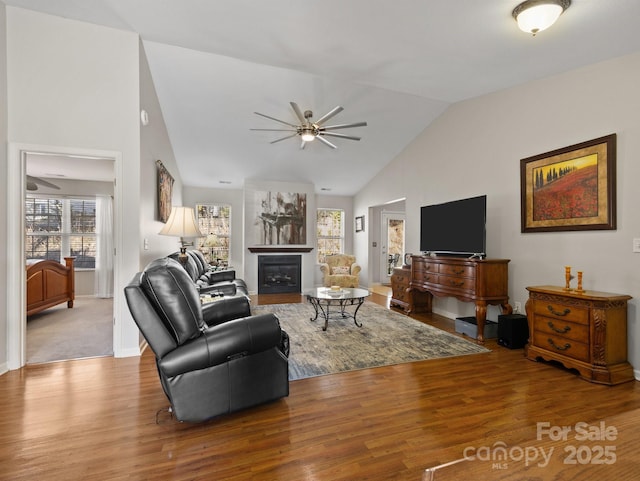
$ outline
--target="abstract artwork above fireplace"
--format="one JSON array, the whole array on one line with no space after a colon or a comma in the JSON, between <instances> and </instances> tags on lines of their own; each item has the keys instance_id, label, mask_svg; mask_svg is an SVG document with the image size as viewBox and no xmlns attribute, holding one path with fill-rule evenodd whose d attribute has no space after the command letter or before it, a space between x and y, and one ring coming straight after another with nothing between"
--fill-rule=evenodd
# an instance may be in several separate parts
<instances>
[{"instance_id":1,"label":"abstract artwork above fireplace","mask_svg":"<svg viewBox=\"0 0 640 481\"><path fill-rule=\"evenodd\" d=\"M256 218L255 223L256 245L306 245L306 210L307 202L306 193L294 193L270 192L256 192Z\"/></svg>"}]
</instances>

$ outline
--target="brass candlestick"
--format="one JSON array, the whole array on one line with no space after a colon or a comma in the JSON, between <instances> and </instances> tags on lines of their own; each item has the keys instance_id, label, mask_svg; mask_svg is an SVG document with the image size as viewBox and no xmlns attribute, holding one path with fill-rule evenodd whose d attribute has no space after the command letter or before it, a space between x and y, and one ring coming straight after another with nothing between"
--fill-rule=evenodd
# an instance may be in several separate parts
<instances>
[{"instance_id":1,"label":"brass candlestick","mask_svg":"<svg viewBox=\"0 0 640 481\"><path fill-rule=\"evenodd\" d=\"M577 274L577 287L576 291L579 292L584 292L583 288L582 287L582 279L583 273L582 271L578 271Z\"/></svg>"},{"instance_id":2,"label":"brass candlestick","mask_svg":"<svg viewBox=\"0 0 640 481\"><path fill-rule=\"evenodd\" d=\"M571 266L565 266L565 286L564 290L570 291L571 290L570 286L571 274Z\"/></svg>"}]
</instances>

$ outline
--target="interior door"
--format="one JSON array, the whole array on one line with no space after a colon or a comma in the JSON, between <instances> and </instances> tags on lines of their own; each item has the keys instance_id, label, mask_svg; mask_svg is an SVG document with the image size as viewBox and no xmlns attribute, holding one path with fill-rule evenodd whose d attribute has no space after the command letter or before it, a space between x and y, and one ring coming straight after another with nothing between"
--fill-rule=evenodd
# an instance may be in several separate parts
<instances>
[{"instance_id":1,"label":"interior door","mask_svg":"<svg viewBox=\"0 0 640 481\"><path fill-rule=\"evenodd\" d=\"M380 251L381 255L380 262L380 282L383 284L389 284L394 267L398 267L402 265L405 246L405 214L398 212L383 212L381 222L381 238L380 243L381 247Z\"/></svg>"}]
</instances>

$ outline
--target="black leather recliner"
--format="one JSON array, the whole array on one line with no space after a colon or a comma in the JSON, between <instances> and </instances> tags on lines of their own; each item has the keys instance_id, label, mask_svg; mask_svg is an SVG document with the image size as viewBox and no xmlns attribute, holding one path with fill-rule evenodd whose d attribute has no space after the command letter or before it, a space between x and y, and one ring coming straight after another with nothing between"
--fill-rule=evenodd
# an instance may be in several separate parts
<instances>
[{"instance_id":1,"label":"black leather recliner","mask_svg":"<svg viewBox=\"0 0 640 481\"><path fill-rule=\"evenodd\" d=\"M201 294L221 294L227 296L235 296L237 295L248 296L248 290L245 282L241 279L235 279L235 270L213 271L209 270L210 268L199 251L187 250L187 260L185 265L185 269L199 290ZM180 252L174 252L167 257L178 261Z\"/></svg>"},{"instance_id":2,"label":"black leather recliner","mask_svg":"<svg viewBox=\"0 0 640 481\"><path fill-rule=\"evenodd\" d=\"M134 320L154 353L162 387L171 404L172 412L179 421L197 422L287 396L289 392L288 369L288 336L280 327L278 318L271 313L228 320L209 326L204 322L199 294L192 280L177 261L165 257L152 262L125 287L125 296Z\"/></svg>"}]
</instances>

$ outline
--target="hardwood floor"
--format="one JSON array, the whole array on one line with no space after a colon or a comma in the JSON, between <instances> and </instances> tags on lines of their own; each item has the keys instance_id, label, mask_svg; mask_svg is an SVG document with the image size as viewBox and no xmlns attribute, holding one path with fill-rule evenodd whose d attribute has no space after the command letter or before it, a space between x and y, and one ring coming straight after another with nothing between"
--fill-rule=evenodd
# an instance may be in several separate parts
<instances>
[{"instance_id":1,"label":"hardwood floor","mask_svg":"<svg viewBox=\"0 0 640 481\"><path fill-rule=\"evenodd\" d=\"M514 447L505 463L471 461L439 470L434 479L549 479L635 480L640 468L640 383L633 382L611 387L592 384L559 367L525 360L522 350L509 350L487 341L491 353L397 365L292 381L288 398L200 424L180 424L161 412L156 424L156 413L169 405L158 381L153 355L148 350L139 358L101 358L29 366L0 376L4 415L0 420L0 480L314 480L421 480L424 469L462 458L469 448L480 454L480 448ZM515 459L519 453L554 445L546 434L538 435L537 423L574 427L581 421L591 428L614 428L618 432L605 440L577 441L574 428L564 443L560 440L552 462L544 466ZM593 445L614 447L615 463L597 465ZM305 301L300 295L255 296L255 304ZM421 315L418 319L453 332L454 321L437 316ZM586 446L577 465L567 465L567 445ZM388 297L373 293L371 300L388 306ZM471 471L455 474L464 463Z\"/></svg>"}]
</instances>

